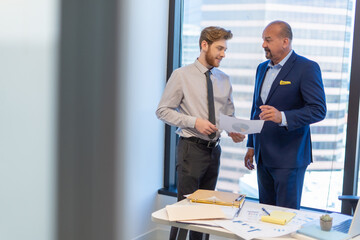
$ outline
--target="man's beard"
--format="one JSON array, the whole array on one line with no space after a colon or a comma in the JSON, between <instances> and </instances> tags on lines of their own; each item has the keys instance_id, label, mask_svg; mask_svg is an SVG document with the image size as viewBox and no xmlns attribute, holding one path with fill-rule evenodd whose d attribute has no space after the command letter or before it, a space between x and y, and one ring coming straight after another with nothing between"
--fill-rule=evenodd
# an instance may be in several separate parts
<instances>
[{"instance_id":1,"label":"man's beard","mask_svg":"<svg viewBox=\"0 0 360 240\"><path fill-rule=\"evenodd\" d=\"M218 67L219 65L216 60L216 58L212 57L211 52L212 51L208 51L207 53L206 51L205 58L206 62L213 67Z\"/></svg>"},{"instance_id":2,"label":"man's beard","mask_svg":"<svg viewBox=\"0 0 360 240\"><path fill-rule=\"evenodd\" d=\"M271 59L272 55L270 50L266 48L265 50L264 48L265 52L265 56L267 59Z\"/></svg>"}]
</instances>

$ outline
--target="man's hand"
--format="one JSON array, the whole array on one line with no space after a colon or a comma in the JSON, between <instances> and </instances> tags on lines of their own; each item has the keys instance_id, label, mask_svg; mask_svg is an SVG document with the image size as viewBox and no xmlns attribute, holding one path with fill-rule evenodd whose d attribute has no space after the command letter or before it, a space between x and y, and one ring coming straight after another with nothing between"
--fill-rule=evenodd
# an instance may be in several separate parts
<instances>
[{"instance_id":1,"label":"man's hand","mask_svg":"<svg viewBox=\"0 0 360 240\"><path fill-rule=\"evenodd\" d=\"M218 130L215 125L214 125L210 122L207 120L199 118L197 118L195 124L195 126L196 130L203 134L208 135L209 135L214 132L218 131Z\"/></svg>"},{"instance_id":2,"label":"man's hand","mask_svg":"<svg viewBox=\"0 0 360 240\"><path fill-rule=\"evenodd\" d=\"M227 134L229 135L227 136L230 136L235 143L241 142L245 139L245 135L241 134L242 133L231 132Z\"/></svg>"},{"instance_id":3,"label":"man's hand","mask_svg":"<svg viewBox=\"0 0 360 240\"><path fill-rule=\"evenodd\" d=\"M279 124L282 122L282 116L280 111L279 111L275 108L271 106L267 105L261 105L260 108L261 112L259 116L261 120L270 121L272 121Z\"/></svg>"},{"instance_id":4,"label":"man's hand","mask_svg":"<svg viewBox=\"0 0 360 240\"><path fill-rule=\"evenodd\" d=\"M248 150L244 158L244 164L247 169L252 170L254 169L253 161L254 153L254 149L250 148L248 148Z\"/></svg>"}]
</instances>

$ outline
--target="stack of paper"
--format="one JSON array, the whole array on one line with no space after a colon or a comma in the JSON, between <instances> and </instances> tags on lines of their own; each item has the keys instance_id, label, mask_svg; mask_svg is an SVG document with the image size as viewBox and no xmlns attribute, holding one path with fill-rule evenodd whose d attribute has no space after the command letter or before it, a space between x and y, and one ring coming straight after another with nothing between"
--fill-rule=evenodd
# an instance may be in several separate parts
<instances>
[{"instance_id":1,"label":"stack of paper","mask_svg":"<svg viewBox=\"0 0 360 240\"><path fill-rule=\"evenodd\" d=\"M239 207L244 200L245 202L245 195L228 192L215 191L211 190L207 190L199 189L189 196L187 198L192 202L202 203L213 204L228 206L230 206Z\"/></svg>"},{"instance_id":2,"label":"stack of paper","mask_svg":"<svg viewBox=\"0 0 360 240\"><path fill-rule=\"evenodd\" d=\"M273 211L269 214L271 215L263 216L261 216L261 221L266 222L283 225L287 224L291 219L295 217L296 213L280 211Z\"/></svg>"},{"instance_id":3,"label":"stack of paper","mask_svg":"<svg viewBox=\"0 0 360 240\"><path fill-rule=\"evenodd\" d=\"M226 217L220 206L214 205L168 205L170 206L166 206L168 217L170 221L196 220L213 219L222 219L226 218Z\"/></svg>"}]
</instances>

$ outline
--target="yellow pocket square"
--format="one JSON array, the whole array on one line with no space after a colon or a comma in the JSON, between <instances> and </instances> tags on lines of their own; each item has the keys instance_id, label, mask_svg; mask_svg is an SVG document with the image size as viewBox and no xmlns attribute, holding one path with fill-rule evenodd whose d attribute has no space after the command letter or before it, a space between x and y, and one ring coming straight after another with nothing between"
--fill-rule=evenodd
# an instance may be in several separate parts
<instances>
[{"instance_id":1,"label":"yellow pocket square","mask_svg":"<svg viewBox=\"0 0 360 240\"><path fill-rule=\"evenodd\" d=\"M291 81L285 81L281 80L280 83L280 85L287 85L291 84Z\"/></svg>"}]
</instances>

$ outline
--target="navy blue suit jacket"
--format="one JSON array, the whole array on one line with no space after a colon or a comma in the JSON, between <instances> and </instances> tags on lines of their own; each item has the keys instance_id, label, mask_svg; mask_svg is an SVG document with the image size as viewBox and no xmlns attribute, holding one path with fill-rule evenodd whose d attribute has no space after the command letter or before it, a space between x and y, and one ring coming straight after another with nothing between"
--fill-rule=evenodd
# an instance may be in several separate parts
<instances>
[{"instance_id":1,"label":"navy blue suit jacket","mask_svg":"<svg viewBox=\"0 0 360 240\"><path fill-rule=\"evenodd\" d=\"M266 73L269 60L262 63L257 68L253 101L251 112L251 120L258 119L261 112L259 108L262 105L269 105L285 113L288 126L284 127L271 121L265 121L262 131L258 134L249 135L247 146L254 148L256 164L258 162L260 153L263 164L268 167L279 168L296 168L306 166L312 161L312 151L310 131L310 124L317 122L324 119L326 114L326 105L324 89L321 74L320 68L317 63L298 55L294 51L280 71L273 83L266 101L263 103L260 96L262 84Z\"/></svg>"}]
</instances>

